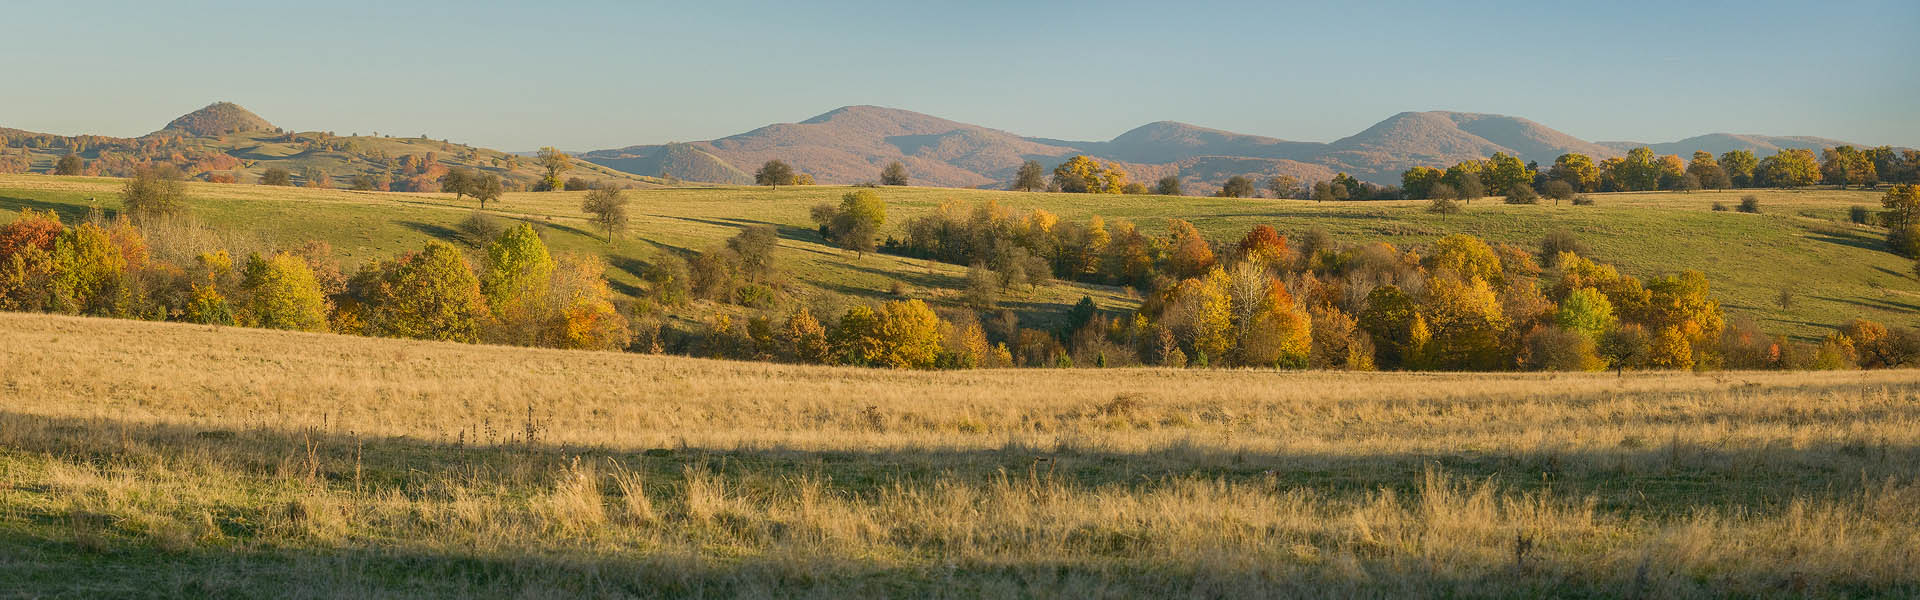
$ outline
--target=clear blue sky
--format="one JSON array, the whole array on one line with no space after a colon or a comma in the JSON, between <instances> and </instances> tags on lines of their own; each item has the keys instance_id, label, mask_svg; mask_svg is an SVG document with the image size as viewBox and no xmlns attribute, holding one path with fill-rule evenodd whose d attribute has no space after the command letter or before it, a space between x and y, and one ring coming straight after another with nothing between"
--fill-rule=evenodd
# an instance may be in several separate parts
<instances>
[{"instance_id":1,"label":"clear blue sky","mask_svg":"<svg viewBox=\"0 0 1920 600\"><path fill-rule=\"evenodd\" d=\"M1331 141L1400 111L1441 109L1521 115L1588 140L1666 141L1713 131L1835 137L1864 143L1920 146L1920 1L1895 1L1282 3L1278 2L633 2L6 2L0 48L7 88L0 96L0 125L58 133L145 134L176 116L216 100L233 100L290 129L431 136L516 151L545 145L587 149L722 136L851 104L893 106L1034 136L1104 140L1147 121L1168 120L1298 140Z\"/></svg>"}]
</instances>

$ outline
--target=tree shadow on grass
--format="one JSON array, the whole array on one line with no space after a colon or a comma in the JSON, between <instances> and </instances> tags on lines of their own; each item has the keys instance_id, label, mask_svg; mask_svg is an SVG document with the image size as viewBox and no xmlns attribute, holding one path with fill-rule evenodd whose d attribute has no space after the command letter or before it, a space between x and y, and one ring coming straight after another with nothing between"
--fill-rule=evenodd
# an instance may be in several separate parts
<instances>
[{"instance_id":1,"label":"tree shadow on grass","mask_svg":"<svg viewBox=\"0 0 1920 600\"><path fill-rule=\"evenodd\" d=\"M45 201L34 199L9 196L0 196L0 211L16 213L24 209L30 209L42 212L52 212L58 215L64 223L77 223L85 220L90 210L90 206ZM115 215L116 211L102 207L103 213L110 218Z\"/></svg>"},{"instance_id":2,"label":"tree shadow on grass","mask_svg":"<svg viewBox=\"0 0 1920 600\"><path fill-rule=\"evenodd\" d=\"M401 221L397 224L435 239L455 243L467 244L471 242L463 232L443 225L413 221Z\"/></svg>"},{"instance_id":3,"label":"tree shadow on grass","mask_svg":"<svg viewBox=\"0 0 1920 600\"><path fill-rule=\"evenodd\" d=\"M1865 298L1845 298L1833 296L1812 296L1818 299L1861 307L1900 312L1911 312L1920 311L1920 304L1908 302L1902 302L1885 299Z\"/></svg>"}]
</instances>

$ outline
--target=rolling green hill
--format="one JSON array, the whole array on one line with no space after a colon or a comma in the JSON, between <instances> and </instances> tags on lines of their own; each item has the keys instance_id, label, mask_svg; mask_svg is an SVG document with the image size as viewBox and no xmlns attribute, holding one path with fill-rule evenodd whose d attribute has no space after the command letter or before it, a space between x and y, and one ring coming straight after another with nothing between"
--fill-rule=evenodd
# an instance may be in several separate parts
<instances>
[{"instance_id":1,"label":"rolling green hill","mask_svg":"<svg viewBox=\"0 0 1920 600\"><path fill-rule=\"evenodd\" d=\"M1078 222L1090 216L1130 220L1159 236L1170 218L1188 219L1216 241L1236 239L1253 225L1270 224L1287 235L1323 227L1341 242L1384 241L1400 246L1423 244L1456 232L1533 249L1552 230L1567 229L1592 248L1594 256L1640 277L1684 269L1703 270L1731 315L1751 317L1767 330L1811 339L1856 316L1904 326L1920 322L1920 291L1910 261L1884 251L1881 229L1848 223L1851 206L1877 206L1880 193L1854 190L1752 190L1719 192L1598 194L1596 206L1504 205L1493 199L1472 202L1461 215L1427 214L1423 202L1314 203L1310 201L1142 196L1100 196L906 187L877 189L888 205L887 233L897 234L908 218L931 212L945 202L994 202L1017 211L1041 208ZM809 221L808 208L836 200L850 187L790 187L661 188L632 191L633 229L611 244L600 241L579 209L584 192L510 193L487 212L533 223L557 250L605 254L615 290L628 295L644 294L639 276L657 251L694 252L717 246L746 225L774 224L783 236L780 261L791 293L804 301L829 304L851 298L889 298L895 281L903 283L905 295L957 307L966 269L959 266L887 255L854 256L827 246ZM195 183L188 186L198 220L272 244L295 244L311 238L328 241L348 266L420 247L429 238L459 239L459 224L474 212L474 203L438 193L367 192ZM22 208L53 210L70 219L81 218L93 203L110 212L118 206L119 179L0 174L0 221L12 220ZM1043 321L1086 294L1106 308L1129 308L1139 301L1122 288L1061 283L1007 296L1003 303ZM1715 203L1733 205L1746 193L1759 196L1762 214L1711 210ZM680 316L704 319L715 307L696 303Z\"/></svg>"}]
</instances>

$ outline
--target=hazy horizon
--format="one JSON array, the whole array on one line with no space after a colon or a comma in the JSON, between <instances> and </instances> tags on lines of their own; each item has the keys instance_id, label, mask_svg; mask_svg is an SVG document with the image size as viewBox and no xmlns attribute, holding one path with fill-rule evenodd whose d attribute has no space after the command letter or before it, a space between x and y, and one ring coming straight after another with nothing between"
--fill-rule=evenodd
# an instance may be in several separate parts
<instances>
[{"instance_id":1,"label":"hazy horizon","mask_svg":"<svg viewBox=\"0 0 1920 600\"><path fill-rule=\"evenodd\" d=\"M1034 9L999 2L906 10L880 3L843 3L795 12L751 2L691 6L592 2L551 10L504 4L353 5L318 16L290 8L219 2L166 6L111 2L102 7L27 5L9 9L29 26L0 39L0 49L25 58L10 77L25 93L0 98L0 126L60 134L142 135L212 101L233 101L288 129L435 137L518 152L548 145L580 150L721 137L773 123L794 122L846 105L887 106L1036 137L1098 141L1150 122L1166 120L1297 141L1333 141L1402 111L1444 110L1514 115L1590 141L1668 142L1714 132L1833 138L1871 145L1920 146L1920 121L1909 117L1920 76L1902 60L1920 47L1906 31L1920 21L1920 4L1860 1L1812 8L1782 1L1733 6L1642 4L1572 8L1492 3L1434 9L1413 6L1323 7L1220 2L1168 12L1157 4L1073 4ZM1878 46L1835 43L1831 40L1870 40ZM121 18L92 20L104 10Z\"/></svg>"}]
</instances>

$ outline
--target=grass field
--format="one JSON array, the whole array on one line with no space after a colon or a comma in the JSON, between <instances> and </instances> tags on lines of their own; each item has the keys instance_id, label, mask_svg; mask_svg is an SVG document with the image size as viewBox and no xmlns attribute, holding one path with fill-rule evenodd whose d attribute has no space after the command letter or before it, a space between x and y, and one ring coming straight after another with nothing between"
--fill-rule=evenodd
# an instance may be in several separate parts
<instances>
[{"instance_id":1,"label":"grass field","mask_svg":"<svg viewBox=\"0 0 1920 600\"><path fill-rule=\"evenodd\" d=\"M1386 241L1400 245L1425 243L1451 233L1467 233L1532 249L1553 229L1573 230L1599 258L1642 276L1692 268L1708 273L1717 297L1732 314L1752 317L1768 330L1812 340L1855 316L1896 324L1914 324L1920 296L1909 262L1883 250L1880 229L1846 223L1849 206L1878 207L1878 192L1826 190L1600 194L1597 206L1503 205L1492 199L1473 202L1463 215L1426 214L1423 202L1319 203L1285 200L1021 193L935 188L883 188L892 228L949 200L998 203L1015 210L1042 208L1078 222L1092 215L1132 220L1158 236L1169 218L1189 219L1215 239L1235 239L1256 224L1270 224L1287 234L1321 226L1343 241ZM658 249L689 252L712 248L748 224L775 224L783 236L781 264L794 291L804 302L831 303L843 298L885 298L896 280L907 285L907 295L949 305L957 304L964 267L876 254L859 259L830 247L813 231L806 211L815 204L836 201L848 188L823 187L650 189L633 191L633 230L611 244L600 241L579 210L583 192L511 193L488 211L534 223L558 250L604 253L614 267L609 275L617 292L639 294L639 275ZM446 194L376 193L244 185L188 184L197 219L268 244L296 244L310 238L330 242L347 266L420 247L429 238L451 238L475 205ZM115 210L120 179L0 175L0 221L12 219L20 208L52 209L71 219L82 217L90 205ZM1095 285L1057 284L1006 297L1007 305L1042 322L1086 294L1110 310L1127 308L1138 302L1119 289ZM1714 202L1732 206L1745 194L1760 196L1763 215L1711 211ZM1784 310L1776 302L1782 288L1794 298ZM711 307L694 307L687 316L697 318Z\"/></svg>"},{"instance_id":2,"label":"grass field","mask_svg":"<svg viewBox=\"0 0 1920 600\"><path fill-rule=\"evenodd\" d=\"M0 574L0 595L99 597L1043 596L1048 597L1284 596L1845 597L1920 595L1920 373L1899 371L1791 373L1453 374L1068 369L915 373L452 344L41 315L0 314Z\"/></svg>"}]
</instances>

